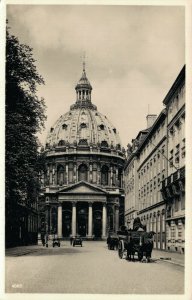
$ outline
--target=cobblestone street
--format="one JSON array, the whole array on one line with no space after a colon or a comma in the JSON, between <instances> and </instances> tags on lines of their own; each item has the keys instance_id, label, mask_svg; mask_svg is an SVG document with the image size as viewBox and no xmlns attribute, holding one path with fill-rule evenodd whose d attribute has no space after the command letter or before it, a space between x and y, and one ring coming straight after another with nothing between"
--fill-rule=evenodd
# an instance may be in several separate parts
<instances>
[{"instance_id":1,"label":"cobblestone street","mask_svg":"<svg viewBox=\"0 0 192 300\"><path fill-rule=\"evenodd\" d=\"M171 257L171 253L164 253L154 250L152 254L153 262L149 263L131 262L119 258L117 252L108 250L105 242L84 242L82 247L71 247L69 241L63 241L60 248L52 248L51 243L47 249L40 246L23 247L8 250L6 254L6 274L5 276L7 293L66 293L117 294L182 294L184 291L184 270L182 257L176 260L172 259L168 262L161 258Z\"/></svg>"}]
</instances>

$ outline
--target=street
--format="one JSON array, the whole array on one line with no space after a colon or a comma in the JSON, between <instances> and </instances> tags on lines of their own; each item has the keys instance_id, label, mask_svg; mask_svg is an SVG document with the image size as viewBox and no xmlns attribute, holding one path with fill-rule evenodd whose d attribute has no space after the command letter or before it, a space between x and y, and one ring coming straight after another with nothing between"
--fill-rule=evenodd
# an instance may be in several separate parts
<instances>
[{"instance_id":1,"label":"street","mask_svg":"<svg viewBox=\"0 0 192 300\"><path fill-rule=\"evenodd\" d=\"M71 247L69 241L62 241L60 248L56 247L54 249L50 243L48 248L39 245L36 251L26 255L14 256L6 256L5 274L6 286L6 293L65 293L116 294L182 294L184 291L184 267L159 260L152 254L153 262L150 263L130 262L124 259L119 259L117 251L109 250L107 248L106 242L90 241L83 242L83 247Z\"/></svg>"}]
</instances>

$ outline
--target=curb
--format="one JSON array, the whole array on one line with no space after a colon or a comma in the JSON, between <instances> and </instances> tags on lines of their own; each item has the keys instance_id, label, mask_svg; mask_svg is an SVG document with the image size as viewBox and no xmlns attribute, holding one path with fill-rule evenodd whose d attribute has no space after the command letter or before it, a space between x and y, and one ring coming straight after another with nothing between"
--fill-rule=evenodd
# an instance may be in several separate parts
<instances>
[{"instance_id":1,"label":"curb","mask_svg":"<svg viewBox=\"0 0 192 300\"><path fill-rule=\"evenodd\" d=\"M159 258L156 260L160 261L172 264L177 265L183 267L185 267L185 265L181 263L178 262L165 259L159 259Z\"/></svg>"}]
</instances>

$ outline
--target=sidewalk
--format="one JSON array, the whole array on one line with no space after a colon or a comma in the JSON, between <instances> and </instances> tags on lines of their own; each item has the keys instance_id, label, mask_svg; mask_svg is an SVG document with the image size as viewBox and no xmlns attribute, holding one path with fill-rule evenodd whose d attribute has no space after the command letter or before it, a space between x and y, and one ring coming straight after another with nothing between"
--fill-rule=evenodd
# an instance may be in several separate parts
<instances>
[{"instance_id":1,"label":"sidewalk","mask_svg":"<svg viewBox=\"0 0 192 300\"><path fill-rule=\"evenodd\" d=\"M153 249L152 254L152 259L159 260L161 260L165 262L174 264L185 267L184 266L185 264L185 255L183 254L173 252L165 251L164 251Z\"/></svg>"},{"instance_id":2,"label":"sidewalk","mask_svg":"<svg viewBox=\"0 0 192 300\"><path fill-rule=\"evenodd\" d=\"M22 246L10 248L5 249L5 256L18 256L27 255L27 254L35 252L42 248L42 245L30 245L28 246Z\"/></svg>"}]
</instances>

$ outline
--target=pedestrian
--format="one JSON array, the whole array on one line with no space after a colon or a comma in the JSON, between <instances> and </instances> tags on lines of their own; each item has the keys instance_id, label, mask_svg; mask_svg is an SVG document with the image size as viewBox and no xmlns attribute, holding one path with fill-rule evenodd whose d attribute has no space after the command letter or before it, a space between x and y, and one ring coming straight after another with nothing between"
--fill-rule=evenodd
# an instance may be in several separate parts
<instances>
[{"instance_id":1,"label":"pedestrian","mask_svg":"<svg viewBox=\"0 0 192 300\"><path fill-rule=\"evenodd\" d=\"M45 246L45 239L44 234L41 234L41 241L43 246Z\"/></svg>"},{"instance_id":2,"label":"pedestrian","mask_svg":"<svg viewBox=\"0 0 192 300\"><path fill-rule=\"evenodd\" d=\"M48 247L48 233L47 235L46 233L45 238L46 247Z\"/></svg>"},{"instance_id":3,"label":"pedestrian","mask_svg":"<svg viewBox=\"0 0 192 300\"><path fill-rule=\"evenodd\" d=\"M73 236L71 234L70 239L70 245L72 245L73 241Z\"/></svg>"}]
</instances>

